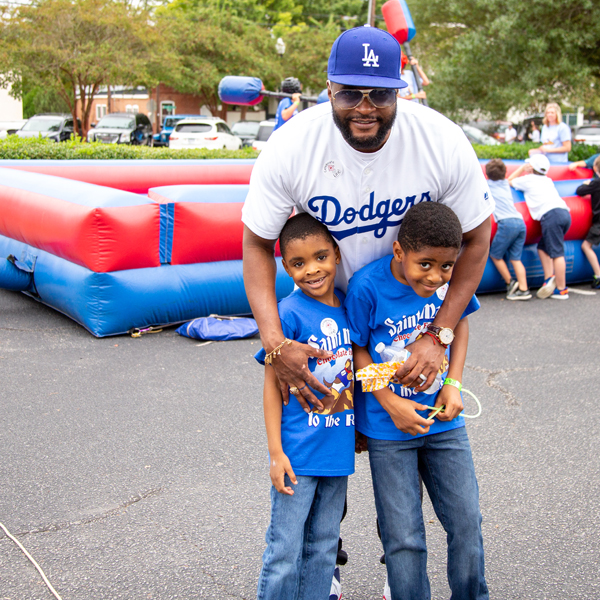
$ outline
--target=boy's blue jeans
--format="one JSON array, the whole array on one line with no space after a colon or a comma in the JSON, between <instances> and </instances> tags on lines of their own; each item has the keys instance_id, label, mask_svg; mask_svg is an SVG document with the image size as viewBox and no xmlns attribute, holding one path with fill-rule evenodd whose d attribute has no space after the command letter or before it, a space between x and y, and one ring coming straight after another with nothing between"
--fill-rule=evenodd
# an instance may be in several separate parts
<instances>
[{"instance_id":1,"label":"boy's blue jeans","mask_svg":"<svg viewBox=\"0 0 600 600\"><path fill-rule=\"evenodd\" d=\"M267 547L263 556L263 564L258 583L257 600L328 600L337 556L339 534L347 487L347 477L321 477L297 476L298 483L294 487L286 474L285 484L292 487L295 493L291 496L278 493L275 488L271 487L271 521L266 534Z\"/></svg>"},{"instance_id":2,"label":"boy's blue jeans","mask_svg":"<svg viewBox=\"0 0 600 600\"><path fill-rule=\"evenodd\" d=\"M419 487L420 473L437 515L447 534L448 552L448 580L452 593L451 600L487 600L489 596L484 574L484 559L478 489L466 427L451 430L405 441L394 441L369 439L368 444L376 506L380 527L392 600L427 600L431 598L429 581L426 570L427 556L425 533Z\"/></svg>"}]
</instances>

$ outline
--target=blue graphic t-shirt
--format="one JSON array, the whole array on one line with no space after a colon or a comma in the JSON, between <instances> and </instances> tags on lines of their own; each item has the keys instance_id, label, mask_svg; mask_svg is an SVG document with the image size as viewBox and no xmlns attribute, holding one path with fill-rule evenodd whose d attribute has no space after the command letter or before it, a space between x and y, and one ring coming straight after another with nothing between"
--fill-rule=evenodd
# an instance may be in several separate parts
<instances>
[{"instance_id":1,"label":"blue graphic t-shirt","mask_svg":"<svg viewBox=\"0 0 600 600\"><path fill-rule=\"evenodd\" d=\"M374 362L386 362L375 349L379 344L401 349L413 342L435 318L447 292L448 284L440 288L430 298L423 298L417 295L410 286L401 283L393 275L391 269L392 255L388 255L364 267L351 278L345 303L353 342L362 347L367 347ZM416 437L398 430L389 415L378 402L372 393L364 393L360 384L356 386L355 395L356 429L370 438L389 440L408 440ZM415 393L413 389L404 387L399 384L390 384L390 389L398 395L429 406L434 406L437 394L443 384L448 368L448 350L436 379L430 388L424 392ZM464 426L464 418L460 416L448 422L435 419L426 436ZM463 318L476 311L481 306L474 295L463 314ZM418 412L426 419L430 410Z\"/></svg>"},{"instance_id":2,"label":"blue graphic t-shirt","mask_svg":"<svg viewBox=\"0 0 600 600\"><path fill-rule=\"evenodd\" d=\"M289 405L282 407L281 435L283 451L288 457L296 475L315 476L345 476L354 473L354 455L355 437L353 392L354 388L352 350L349 327L343 303L344 295L336 289L336 294L342 303L340 307L331 307L309 297L298 289L277 304L284 336L293 340L333 352L333 357L326 359L309 358L308 367L315 377L327 387L331 388L331 396L327 396L324 405L324 410L305 413L297 399L291 393ZM264 365L265 350L261 349L254 357ZM317 398L323 399L323 395L313 390Z\"/></svg>"}]
</instances>

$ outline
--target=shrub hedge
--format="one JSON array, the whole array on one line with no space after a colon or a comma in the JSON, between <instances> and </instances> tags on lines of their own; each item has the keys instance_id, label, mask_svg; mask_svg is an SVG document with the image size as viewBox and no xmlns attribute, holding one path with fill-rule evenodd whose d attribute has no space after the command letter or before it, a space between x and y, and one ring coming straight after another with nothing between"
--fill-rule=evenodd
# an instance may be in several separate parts
<instances>
[{"instance_id":1,"label":"shrub hedge","mask_svg":"<svg viewBox=\"0 0 600 600\"><path fill-rule=\"evenodd\" d=\"M88 143L73 139L69 141L58 143L42 138L22 138L12 135L0 141L0 159L56 159L65 160L88 159L106 160L111 159L158 159L167 160L178 159L255 158L259 153L247 147L237 151L196 149L177 150L161 147L136 146L125 144L104 144L100 142Z\"/></svg>"},{"instance_id":2,"label":"shrub hedge","mask_svg":"<svg viewBox=\"0 0 600 600\"><path fill-rule=\"evenodd\" d=\"M539 147L540 144L530 142L519 144L483 145L474 145L477 156L482 159L490 159L494 158L522 160L528 158L528 151L532 148ZM572 143L572 149L568 157L570 162L584 160L595 154L600 153L600 146Z\"/></svg>"},{"instance_id":3,"label":"shrub hedge","mask_svg":"<svg viewBox=\"0 0 600 600\"><path fill-rule=\"evenodd\" d=\"M4 140L0 140L0 159L59 159L63 160L90 159L106 160L111 159L159 159L166 160L177 159L254 158L259 154L248 147L236 151L195 149L179 150L138 146L82 142L74 139L63 143L57 143L41 138L28 138L22 139L15 136L9 136ZM506 144L494 146L473 145L477 156L482 159L500 158L505 159L524 159L528 157L528 150L539 145L531 143L524 144ZM600 152L600 147L574 143L569 156L569 161L580 161Z\"/></svg>"}]
</instances>

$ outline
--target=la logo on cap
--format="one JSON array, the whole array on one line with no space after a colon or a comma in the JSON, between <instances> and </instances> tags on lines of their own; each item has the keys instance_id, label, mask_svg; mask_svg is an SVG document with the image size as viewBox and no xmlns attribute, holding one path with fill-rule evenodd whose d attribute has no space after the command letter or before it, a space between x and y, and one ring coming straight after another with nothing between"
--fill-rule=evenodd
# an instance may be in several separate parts
<instances>
[{"instance_id":1,"label":"la logo on cap","mask_svg":"<svg viewBox=\"0 0 600 600\"><path fill-rule=\"evenodd\" d=\"M365 43L361 45L363 45L364 49L364 57L362 58L363 66L366 67L379 67L378 59L379 61L379 56L374 54L374 50L372 49L369 50L370 45L369 43Z\"/></svg>"}]
</instances>

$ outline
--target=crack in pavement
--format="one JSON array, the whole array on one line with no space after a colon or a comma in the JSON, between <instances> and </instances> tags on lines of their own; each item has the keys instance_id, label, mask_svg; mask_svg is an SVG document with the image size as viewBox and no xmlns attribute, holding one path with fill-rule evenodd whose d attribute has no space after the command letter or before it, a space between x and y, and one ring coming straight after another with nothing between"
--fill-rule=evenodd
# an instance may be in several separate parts
<instances>
[{"instance_id":1,"label":"crack in pavement","mask_svg":"<svg viewBox=\"0 0 600 600\"><path fill-rule=\"evenodd\" d=\"M75 521L52 524L35 528L27 531L12 533L13 537L26 536L26 535L60 531L75 526L84 525L102 520L108 518L117 514L131 506L143 500L156 495L162 492L163 488L159 487L134 496L129 500L114 508L103 513L80 519ZM0 539L9 538L0 531Z\"/></svg>"},{"instance_id":2,"label":"crack in pavement","mask_svg":"<svg viewBox=\"0 0 600 600\"><path fill-rule=\"evenodd\" d=\"M531 372L540 370L547 367L547 365L538 367L524 368L519 367L506 369L492 370L477 366L465 364L465 367L473 371L488 374L485 382L487 386L500 392L505 398L507 405L516 407L521 405L520 403L513 393L499 384L495 379L497 376L508 373L519 372Z\"/></svg>"}]
</instances>

